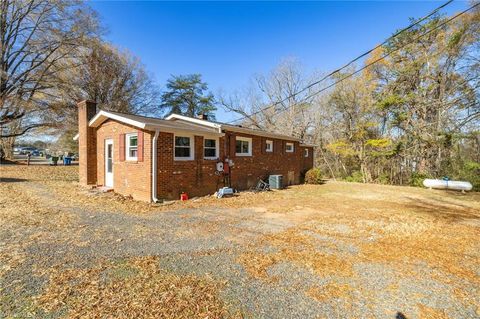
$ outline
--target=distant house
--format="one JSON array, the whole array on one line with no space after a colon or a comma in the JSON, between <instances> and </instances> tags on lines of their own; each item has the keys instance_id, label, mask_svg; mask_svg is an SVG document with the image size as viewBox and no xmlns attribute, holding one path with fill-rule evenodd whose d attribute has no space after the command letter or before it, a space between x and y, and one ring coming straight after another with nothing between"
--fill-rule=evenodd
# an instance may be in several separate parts
<instances>
[{"instance_id":1,"label":"distant house","mask_svg":"<svg viewBox=\"0 0 480 319\"><path fill-rule=\"evenodd\" d=\"M302 174L313 166L313 146L304 144L297 138L238 126L209 121L205 118L193 118L174 114L164 119L153 118L101 110L97 112L95 103L87 101L78 103L79 125L78 139L79 143L79 175L81 183L87 185L100 185L113 188L115 192L145 201L156 201L160 199L178 199L181 192L186 192L190 197L212 194L220 187L230 183L233 188L241 190L255 186L259 178L274 174L283 175L285 184L299 184Z\"/></svg>"}]
</instances>

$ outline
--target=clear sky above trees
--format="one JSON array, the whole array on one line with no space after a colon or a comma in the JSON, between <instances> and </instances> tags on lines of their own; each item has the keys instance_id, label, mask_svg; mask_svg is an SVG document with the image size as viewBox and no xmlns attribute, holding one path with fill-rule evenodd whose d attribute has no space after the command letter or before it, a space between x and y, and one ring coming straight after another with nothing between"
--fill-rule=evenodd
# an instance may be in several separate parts
<instances>
[{"instance_id":1,"label":"clear sky above trees","mask_svg":"<svg viewBox=\"0 0 480 319\"><path fill-rule=\"evenodd\" d=\"M171 75L200 73L214 94L221 89L228 91L247 85L250 77L256 73L266 73L272 69L284 58L290 56L298 57L308 71L315 69L330 71L390 36L396 30L409 24L408 18L423 16L441 4L437 1L421 1L323 2L289 3L268 2L262 3L244 2L228 3L214 2L210 3L120 2L101 1L90 3L100 14L109 31L106 37L119 46L128 48L144 62L148 70L154 74L159 84L164 84ZM455 1L444 11L450 14L468 7L468 1ZM232 116L220 111L216 114L219 120L230 120Z\"/></svg>"}]
</instances>

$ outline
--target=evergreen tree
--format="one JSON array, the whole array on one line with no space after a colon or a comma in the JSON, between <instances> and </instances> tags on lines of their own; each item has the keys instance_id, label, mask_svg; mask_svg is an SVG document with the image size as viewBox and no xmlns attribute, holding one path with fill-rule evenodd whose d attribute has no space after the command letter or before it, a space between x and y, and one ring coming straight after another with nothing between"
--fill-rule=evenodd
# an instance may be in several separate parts
<instances>
[{"instance_id":1,"label":"evergreen tree","mask_svg":"<svg viewBox=\"0 0 480 319\"><path fill-rule=\"evenodd\" d=\"M167 91L162 94L162 107L168 109L168 114L174 113L194 117L200 114L206 114L210 119L214 118L214 111L216 110L213 93L208 92L207 94L208 87L207 83L203 82L200 74L192 74L188 75L172 76L172 78L167 81Z\"/></svg>"}]
</instances>

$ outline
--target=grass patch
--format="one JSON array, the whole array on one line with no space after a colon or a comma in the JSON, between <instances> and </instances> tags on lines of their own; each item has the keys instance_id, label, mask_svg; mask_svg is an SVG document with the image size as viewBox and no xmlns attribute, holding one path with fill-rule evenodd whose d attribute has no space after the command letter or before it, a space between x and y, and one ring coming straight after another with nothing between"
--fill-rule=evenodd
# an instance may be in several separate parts
<instances>
[{"instance_id":1,"label":"grass patch","mask_svg":"<svg viewBox=\"0 0 480 319\"><path fill-rule=\"evenodd\" d=\"M221 284L207 278L198 278L194 276L180 276L166 272L158 267L158 257L138 257L119 263L108 263L94 268L81 270L77 269L58 270L51 275L49 284L42 295L37 298L38 305L48 313L60 313L69 318L224 318L229 316L225 306L218 296Z\"/></svg>"},{"instance_id":2,"label":"grass patch","mask_svg":"<svg viewBox=\"0 0 480 319\"><path fill-rule=\"evenodd\" d=\"M330 299L335 298L350 298L350 295L353 290L348 284L343 284L332 282L322 287L312 287L307 291L307 295L320 302L323 302Z\"/></svg>"}]
</instances>

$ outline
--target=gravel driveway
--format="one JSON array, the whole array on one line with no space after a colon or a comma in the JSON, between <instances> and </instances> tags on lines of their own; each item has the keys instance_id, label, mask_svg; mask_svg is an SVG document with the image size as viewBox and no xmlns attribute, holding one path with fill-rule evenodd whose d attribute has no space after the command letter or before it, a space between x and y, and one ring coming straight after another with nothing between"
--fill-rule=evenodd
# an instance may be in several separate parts
<instances>
[{"instance_id":1,"label":"gravel driveway","mask_svg":"<svg viewBox=\"0 0 480 319\"><path fill-rule=\"evenodd\" d=\"M43 294L51 281L53 270L72 269L85 270L105 262L117 262L145 256L157 256L159 269L177 276L193 276L221 284L218 297L228 310L224 315L257 318L480 318L480 218L478 196L468 197L399 187L373 186L359 191L364 185L333 183L321 186L304 186L260 196L248 205L231 204L212 205L211 201L195 206L150 207L148 213L128 213L110 210L99 205L83 205L77 200L69 199L60 188L68 186L86 201L112 201L111 194L98 194L82 191L70 181L47 182L28 177L2 184L1 210L18 205L18 214L2 215L5 221L0 228L0 317L69 317L68 312L50 312L39 306L38 297ZM20 206L28 200L31 207L25 213Z\"/></svg>"}]
</instances>

